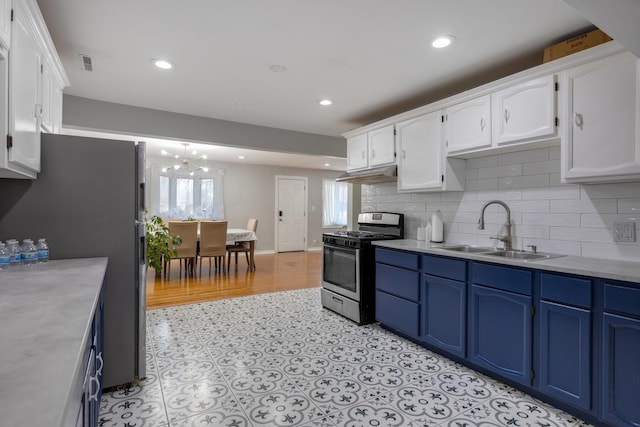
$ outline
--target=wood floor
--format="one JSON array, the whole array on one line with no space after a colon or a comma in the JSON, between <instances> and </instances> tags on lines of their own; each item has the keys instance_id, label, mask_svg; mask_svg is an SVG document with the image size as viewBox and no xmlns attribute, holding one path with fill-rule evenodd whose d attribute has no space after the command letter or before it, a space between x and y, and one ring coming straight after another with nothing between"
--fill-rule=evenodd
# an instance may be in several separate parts
<instances>
[{"instance_id":1,"label":"wood floor","mask_svg":"<svg viewBox=\"0 0 640 427\"><path fill-rule=\"evenodd\" d=\"M239 257L237 271L232 260L229 274L215 272L213 266L209 276L208 260L202 265L202 277L198 275L199 265L195 277L184 277L184 270L181 277L178 259L173 261L170 277L156 277L153 269L148 269L146 295L148 308L154 308L172 306L219 299L280 291L316 287L320 287L322 272L322 251L311 251L307 252L294 252L274 254L263 254L255 255L256 271L249 272L245 258Z\"/></svg>"}]
</instances>

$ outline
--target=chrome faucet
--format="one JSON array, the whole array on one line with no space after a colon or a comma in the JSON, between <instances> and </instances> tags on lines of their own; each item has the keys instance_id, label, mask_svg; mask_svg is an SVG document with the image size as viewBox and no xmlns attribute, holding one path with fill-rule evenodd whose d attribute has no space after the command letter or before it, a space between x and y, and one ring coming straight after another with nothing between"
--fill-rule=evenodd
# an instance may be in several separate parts
<instances>
[{"instance_id":1,"label":"chrome faucet","mask_svg":"<svg viewBox=\"0 0 640 427\"><path fill-rule=\"evenodd\" d=\"M507 215L507 219L505 225L506 229L506 233L504 236L492 237L489 238L499 240L504 243L504 250L512 250L511 222L510 213L510 209L506 203L502 201L498 200L492 200L487 202L482 206L480 216L478 223L478 229L484 230L484 216L485 210L489 205L494 204L498 204L504 207L506 211Z\"/></svg>"}]
</instances>

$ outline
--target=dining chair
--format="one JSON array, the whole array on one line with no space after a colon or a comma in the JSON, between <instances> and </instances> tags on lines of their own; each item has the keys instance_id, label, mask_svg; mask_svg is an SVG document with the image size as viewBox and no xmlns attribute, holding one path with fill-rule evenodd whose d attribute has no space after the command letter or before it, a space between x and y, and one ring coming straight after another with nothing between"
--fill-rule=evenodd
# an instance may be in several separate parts
<instances>
[{"instance_id":1,"label":"dining chair","mask_svg":"<svg viewBox=\"0 0 640 427\"><path fill-rule=\"evenodd\" d=\"M215 270L225 272L226 241L227 227L227 221L200 221L200 243L199 256L200 260L199 273L202 277L202 269L203 257L209 258L209 276L211 273L211 257L215 258Z\"/></svg>"},{"instance_id":2,"label":"dining chair","mask_svg":"<svg viewBox=\"0 0 640 427\"><path fill-rule=\"evenodd\" d=\"M228 254L227 263L227 271L230 268L231 254L235 254L235 267L237 271L238 259L238 253L245 253L246 258L248 267L250 265L249 254L251 250L251 246L255 242L236 242L232 245L227 245L226 249ZM250 218L247 225L247 230L253 231L255 233L257 230L258 223L258 219ZM255 259L252 266L252 270L255 270Z\"/></svg>"},{"instance_id":3,"label":"dining chair","mask_svg":"<svg viewBox=\"0 0 640 427\"><path fill-rule=\"evenodd\" d=\"M169 231L171 235L179 236L182 240L182 244L173 246L177 253L169 259L167 271L170 276L171 259L180 259L180 275L182 275L182 262L184 259L185 265L185 276L188 274L193 275L195 271L195 265L197 261L197 231L198 223L195 221L170 221L168 224Z\"/></svg>"}]
</instances>

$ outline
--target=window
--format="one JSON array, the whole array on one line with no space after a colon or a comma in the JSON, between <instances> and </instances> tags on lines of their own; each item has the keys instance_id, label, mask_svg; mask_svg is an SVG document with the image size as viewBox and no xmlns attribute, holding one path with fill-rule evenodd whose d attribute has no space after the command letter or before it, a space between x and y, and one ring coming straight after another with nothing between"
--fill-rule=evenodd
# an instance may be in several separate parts
<instances>
[{"instance_id":1,"label":"window","mask_svg":"<svg viewBox=\"0 0 640 427\"><path fill-rule=\"evenodd\" d=\"M333 180L325 179L323 182L322 196L323 202L323 212L322 227L342 227L347 225L348 209L348 183L340 183Z\"/></svg>"},{"instance_id":2,"label":"window","mask_svg":"<svg viewBox=\"0 0 640 427\"><path fill-rule=\"evenodd\" d=\"M150 175L149 182L150 199L148 201L149 212L153 215L169 218L185 218L224 219L224 206L222 198L223 192L223 170L209 170L206 174L191 176L187 173L183 173L173 170L162 172L157 165L152 165L149 170Z\"/></svg>"}]
</instances>

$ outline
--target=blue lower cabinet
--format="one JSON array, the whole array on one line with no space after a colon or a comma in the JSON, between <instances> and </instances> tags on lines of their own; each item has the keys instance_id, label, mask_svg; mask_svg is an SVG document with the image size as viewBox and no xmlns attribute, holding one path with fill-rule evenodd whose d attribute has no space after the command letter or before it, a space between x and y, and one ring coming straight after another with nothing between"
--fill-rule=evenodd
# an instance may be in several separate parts
<instances>
[{"instance_id":1,"label":"blue lower cabinet","mask_svg":"<svg viewBox=\"0 0 640 427\"><path fill-rule=\"evenodd\" d=\"M376 320L382 324L414 337L419 337L419 304L384 292L376 291Z\"/></svg>"},{"instance_id":2,"label":"blue lower cabinet","mask_svg":"<svg viewBox=\"0 0 640 427\"><path fill-rule=\"evenodd\" d=\"M547 301L540 301L540 345L539 350L540 360L539 387L544 392L579 407L591 410L591 344L591 311L583 309Z\"/></svg>"},{"instance_id":3,"label":"blue lower cabinet","mask_svg":"<svg viewBox=\"0 0 640 427\"><path fill-rule=\"evenodd\" d=\"M426 342L463 358L466 357L466 319L467 307L466 300L467 296L466 289L466 283L425 274L423 278L423 289L422 312L423 325L421 339Z\"/></svg>"},{"instance_id":4,"label":"blue lower cabinet","mask_svg":"<svg viewBox=\"0 0 640 427\"><path fill-rule=\"evenodd\" d=\"M469 332L469 360L492 371L501 376L525 385L531 385L532 367L532 297L502 290L489 288L478 285L471 285Z\"/></svg>"},{"instance_id":5,"label":"blue lower cabinet","mask_svg":"<svg viewBox=\"0 0 640 427\"><path fill-rule=\"evenodd\" d=\"M640 320L622 316L605 313L603 320L603 418L609 422L621 426L640 426Z\"/></svg>"}]
</instances>

